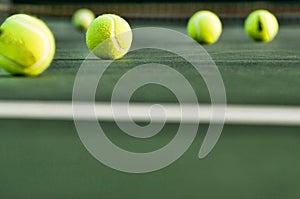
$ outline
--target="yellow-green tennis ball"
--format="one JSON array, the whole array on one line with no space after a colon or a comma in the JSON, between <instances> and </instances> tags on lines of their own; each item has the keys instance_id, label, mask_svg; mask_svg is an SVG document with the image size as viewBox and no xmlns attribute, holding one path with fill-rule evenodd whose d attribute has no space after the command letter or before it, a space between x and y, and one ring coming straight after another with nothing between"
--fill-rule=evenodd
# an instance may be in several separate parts
<instances>
[{"instance_id":1,"label":"yellow-green tennis ball","mask_svg":"<svg viewBox=\"0 0 300 199\"><path fill-rule=\"evenodd\" d=\"M124 19L119 16L112 14L105 14L96 18L90 25L86 33L86 43L89 50L93 52L97 57L104 59L118 59L122 57L129 51L132 41L132 32L130 27L128 23Z\"/></svg>"},{"instance_id":2,"label":"yellow-green tennis ball","mask_svg":"<svg viewBox=\"0 0 300 199\"><path fill-rule=\"evenodd\" d=\"M22 14L17 14L7 18L3 23L0 28L0 65L3 69L12 74L17 75L34 76L39 74L43 72L51 63L53 59L55 51L55 42L53 34L44 22L34 17L28 15Z\"/></svg>"},{"instance_id":3,"label":"yellow-green tennis ball","mask_svg":"<svg viewBox=\"0 0 300 199\"><path fill-rule=\"evenodd\" d=\"M187 26L187 31L189 36L198 42L202 44L211 44L216 42L219 38L222 32L222 24L218 16L214 13L210 11L206 10L201 10L203 11L199 11L192 15L192 16L189 20Z\"/></svg>"},{"instance_id":4,"label":"yellow-green tennis ball","mask_svg":"<svg viewBox=\"0 0 300 199\"><path fill-rule=\"evenodd\" d=\"M266 10L256 10L249 14L245 21L245 25L244 23L246 34L247 32L248 36L257 41L267 42L272 41L275 37L277 35L279 26L276 17L270 12Z\"/></svg>"},{"instance_id":5,"label":"yellow-green tennis ball","mask_svg":"<svg viewBox=\"0 0 300 199\"><path fill-rule=\"evenodd\" d=\"M91 22L95 19L95 17L94 13L90 10L86 8L82 8L75 11L72 17L72 22L75 27L81 30L86 31Z\"/></svg>"}]
</instances>

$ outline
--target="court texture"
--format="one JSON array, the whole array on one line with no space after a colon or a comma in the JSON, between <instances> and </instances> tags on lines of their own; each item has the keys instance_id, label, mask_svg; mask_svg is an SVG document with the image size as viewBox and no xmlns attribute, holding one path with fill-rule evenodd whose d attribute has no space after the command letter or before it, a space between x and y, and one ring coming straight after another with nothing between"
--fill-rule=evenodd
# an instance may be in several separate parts
<instances>
[{"instance_id":1,"label":"court texture","mask_svg":"<svg viewBox=\"0 0 300 199\"><path fill-rule=\"evenodd\" d=\"M9 14L22 12L35 15L44 20L53 32L56 40L56 51L54 59L48 70L36 77L11 76L0 69L0 198L6 199L63 198L147 198L195 198L226 199L283 198L290 199L299 198L300 162L300 8L299 2L283 3L268 2L202 3L121 3L105 4L91 3L27 3L22 2L1 5L1 12ZM164 47L170 51L152 48L144 48L130 52L121 59L112 62L91 57L85 43L85 33L76 29L70 22L73 11L81 7L88 7L98 15L105 13L115 13L125 18L135 32L150 27L154 30L173 31L181 40L169 40L159 34L150 36L157 39L151 44ZM90 121L96 120L108 139L123 150L139 153L147 153L163 148L174 140L181 124L197 126L197 133L191 144L177 160L156 171L136 173L120 171L96 159L84 145L81 139L85 132L78 133L76 120ZM223 23L223 32L217 43L210 45L199 45L187 38L186 25L188 18L197 10L211 10L218 14ZM250 11L259 8L270 9L278 17L280 28L277 37L270 43L261 43L251 40L245 33L243 23L245 18ZM126 97L129 93L125 82L114 99L116 107L114 113L111 106L113 90L122 76L141 64L146 67L138 69L134 79L138 80L151 79L152 83L140 87L133 92L129 99L132 119L120 112L126 105ZM226 102L212 97L203 75L195 69L191 63L201 64L205 67L213 63L220 76L224 87ZM201 160L198 156L212 121L211 103L216 107L225 107L223 116L213 121L216 125L224 123L220 136L210 152ZM151 122L159 124L166 119L160 132L148 138L140 138L125 134L114 120L116 116L123 124L134 123L142 129ZM185 94L186 85L174 77L174 73L179 73L188 81L196 97L196 101L188 95L184 96L185 101L181 102L169 88L154 83L164 81ZM79 78L87 82L86 90L76 90L77 102L84 108L74 115L74 88L80 69L86 69ZM86 101L89 80L99 76L91 101ZM165 108L165 115L155 114L150 118L149 108L155 104ZM181 118L180 106L193 111L199 108L199 114ZM204 76L213 80L219 76L204 69ZM93 114L86 114L84 107L88 107L93 100ZM203 55L190 51L198 45ZM99 68L109 65L102 75L98 75ZM178 52L189 57L188 61L174 52ZM99 153L111 153L108 149ZM3 13L1 22L6 19Z\"/></svg>"}]
</instances>

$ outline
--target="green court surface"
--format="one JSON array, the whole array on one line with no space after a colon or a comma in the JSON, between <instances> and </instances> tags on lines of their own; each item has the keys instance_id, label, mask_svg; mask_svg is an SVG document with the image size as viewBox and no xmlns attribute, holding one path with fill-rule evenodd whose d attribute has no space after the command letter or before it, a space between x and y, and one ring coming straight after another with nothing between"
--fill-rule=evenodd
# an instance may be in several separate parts
<instances>
[{"instance_id":1,"label":"green court surface","mask_svg":"<svg viewBox=\"0 0 300 199\"><path fill-rule=\"evenodd\" d=\"M278 199L283 198L290 199L299 198L300 146L299 126L225 125L220 140L210 154L204 159L198 159L198 153L207 129L207 124L200 125L197 137L191 146L181 158L169 166L158 171L142 174L132 174L120 172L105 166L92 157L80 141L73 121L9 119L0 118L0 198L6 199L65 198L108 198L167 198L174 199L178 198L241 199L267 198ZM269 43L257 43L249 39L244 32L242 23L224 25L223 33L218 43L204 47L217 65L224 81L228 103L246 105L288 105L298 107L300 103L300 26L296 24L282 24L278 35L274 41ZM89 52L86 48L84 34L75 30L68 20L63 18L44 18L56 36L57 48L55 58L50 68L39 77L14 77L0 71L0 101L26 100L59 101L71 102L74 81L78 70ZM117 80L127 71L138 64L154 61L164 64L168 64L186 76L195 91L200 103L210 103L209 94L201 76L195 72L189 64L171 54L153 50L146 50L136 53L130 53L119 61L115 61L103 77L95 98L99 102L110 101L112 89ZM136 139L126 135L112 122L101 122L107 136L119 146L130 151L145 152L162 147L174 137L179 124L167 124L161 133L148 140ZM150 84L138 90L132 97L132 102L176 102L175 96L169 90ZM130 21L133 28L142 27L165 27L185 34L185 23L147 21ZM170 74L158 68L149 68L149 75L161 74L168 80ZM172 45L178 48L188 49L189 44L178 41ZM179 83L173 82L176 86L181 87ZM158 36L158 42L164 42ZM90 74L86 74L87 81Z\"/></svg>"},{"instance_id":2,"label":"green court surface","mask_svg":"<svg viewBox=\"0 0 300 199\"><path fill-rule=\"evenodd\" d=\"M222 136L212 153L204 159L200 160L197 156L207 125L200 126L197 138L186 153L178 161L163 169L155 172L144 174L129 174L116 171L101 164L90 155L81 143L75 130L73 122L57 121L1 120L0 156L1 160L0 181L1 185L0 190L1 195L8 199L21 198L92 198L163 198L210 198L214 199L223 198L243 198L247 199L258 198L297 198L299 194L299 166L300 162L299 155L300 148L299 141L299 128L293 127L247 126L225 126ZM137 140L126 137L113 123L103 123L103 128L108 129L107 134L110 139L123 148L133 151L149 151L159 148L173 138L176 125L167 125L160 134L146 141Z\"/></svg>"},{"instance_id":3,"label":"green court surface","mask_svg":"<svg viewBox=\"0 0 300 199\"><path fill-rule=\"evenodd\" d=\"M287 25L283 24L276 39L270 43L256 43L249 39L244 32L242 24L234 26L230 25L228 26L224 25L224 30L219 42L210 46L204 46L218 67L223 79L226 90L227 98L229 103L250 104L267 104L298 105L300 98L299 87L300 81L299 77L300 73L299 69L300 55L300 42L299 37L300 33L299 26L295 25ZM47 21L56 36L57 48L55 59L50 68L43 74L39 77L31 78L12 77L5 74L1 74L0 85L0 99L60 100L71 100L73 85L76 74L84 59L89 53L85 44L85 38L84 34L77 31L71 25L68 20L53 19ZM154 61L167 64L172 63L172 67L184 74L194 88L200 102L209 102L210 99L205 85L200 75L196 75L194 70L185 62L177 58L173 59L171 55L166 54L156 50L141 52L130 54L119 61L114 62L107 72L103 75L103 82L96 96L96 100L105 101L110 100L111 90L118 79L125 72L139 64ZM158 88L149 86L144 89L140 89L131 100L141 102L148 101L173 102L176 100L167 93L166 89L160 89L153 95L152 91ZM185 34L185 27L182 22L177 25L173 23L145 22L134 21L131 24L133 28L140 27L163 27L178 31ZM153 74L153 78L155 78L155 73L163 74L167 80L169 74L156 68L153 69L149 68L149 74ZM189 44L179 42L171 45L188 50ZM157 42L163 42L157 35ZM195 60L197 60L197 55L195 55ZM178 82L176 86L181 86ZM157 95L158 91L162 95Z\"/></svg>"}]
</instances>

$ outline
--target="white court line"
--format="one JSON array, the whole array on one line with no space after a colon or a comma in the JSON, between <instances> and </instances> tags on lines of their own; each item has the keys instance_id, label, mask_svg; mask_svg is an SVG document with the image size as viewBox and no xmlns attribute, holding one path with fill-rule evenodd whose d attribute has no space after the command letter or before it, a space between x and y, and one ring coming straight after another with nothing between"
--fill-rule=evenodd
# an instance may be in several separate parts
<instances>
[{"instance_id":1,"label":"white court line","mask_svg":"<svg viewBox=\"0 0 300 199\"><path fill-rule=\"evenodd\" d=\"M230 124L246 124L269 125L300 125L300 106L271 106L249 105L227 105L225 117L225 123ZM11 119L24 119L67 120L73 120L73 113L72 102L52 101L0 101L0 118ZM198 105L188 104L181 106L187 110L199 108L199 116L193 116L184 118L181 121L181 114L179 106L174 104L163 104L167 122L179 122L196 123L194 122L206 123L210 122L211 114L211 105ZM114 116L121 121L129 121L125 115L117 112L114 115L110 103L96 103L95 108L95 115L99 120L108 121L114 121ZM135 103L130 105L130 114L133 120L138 121L149 121L149 108L152 104ZM89 104L81 102L77 104L82 111L80 113L79 118L83 120L90 120L91 116L85 111ZM152 122L160 122L165 117L160 115L156 115L152 117ZM124 106L124 103L119 103L115 105L117 110L119 106ZM213 122L219 122L217 119Z\"/></svg>"}]
</instances>

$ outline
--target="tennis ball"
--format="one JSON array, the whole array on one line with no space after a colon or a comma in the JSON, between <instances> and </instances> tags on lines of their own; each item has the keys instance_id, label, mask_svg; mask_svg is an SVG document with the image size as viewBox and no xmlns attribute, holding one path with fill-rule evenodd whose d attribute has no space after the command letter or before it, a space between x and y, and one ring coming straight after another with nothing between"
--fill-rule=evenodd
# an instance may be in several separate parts
<instances>
[{"instance_id":1,"label":"tennis ball","mask_svg":"<svg viewBox=\"0 0 300 199\"><path fill-rule=\"evenodd\" d=\"M198 42L202 44L212 44L216 42L219 38L222 32L222 24L218 16L214 13L210 11L206 10L201 10L203 11L199 11L192 15L192 16L189 20L187 26L187 31L189 36Z\"/></svg>"},{"instance_id":2,"label":"tennis ball","mask_svg":"<svg viewBox=\"0 0 300 199\"><path fill-rule=\"evenodd\" d=\"M252 12L251 12L246 19L244 24L246 33L248 34L248 36L257 41L268 42L274 39L278 32L278 28L279 28L278 22L276 18L273 14L266 10L257 10Z\"/></svg>"},{"instance_id":3,"label":"tennis ball","mask_svg":"<svg viewBox=\"0 0 300 199\"><path fill-rule=\"evenodd\" d=\"M72 17L72 22L75 27L81 30L86 31L91 22L95 19L95 17L94 13L90 10L86 8L82 8L75 11Z\"/></svg>"},{"instance_id":4,"label":"tennis ball","mask_svg":"<svg viewBox=\"0 0 300 199\"><path fill-rule=\"evenodd\" d=\"M17 75L34 76L39 74L43 72L50 64L54 56L55 50L55 41L52 33L44 22L34 17L28 15L22 14L17 14L11 16L6 19L0 27L0 65L3 69L12 74Z\"/></svg>"},{"instance_id":5,"label":"tennis ball","mask_svg":"<svg viewBox=\"0 0 300 199\"><path fill-rule=\"evenodd\" d=\"M124 56L128 51L131 45L132 39L132 32L130 27L128 23L124 19L119 16L112 14L105 14L96 18L90 25L86 33L86 43L89 50L93 52L97 57L104 59L118 59Z\"/></svg>"}]
</instances>

